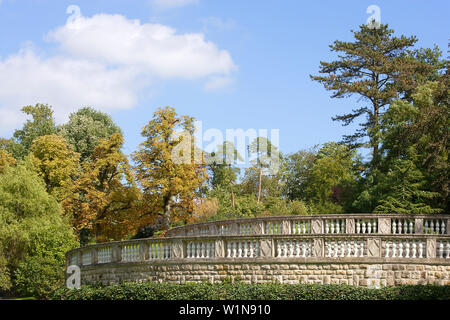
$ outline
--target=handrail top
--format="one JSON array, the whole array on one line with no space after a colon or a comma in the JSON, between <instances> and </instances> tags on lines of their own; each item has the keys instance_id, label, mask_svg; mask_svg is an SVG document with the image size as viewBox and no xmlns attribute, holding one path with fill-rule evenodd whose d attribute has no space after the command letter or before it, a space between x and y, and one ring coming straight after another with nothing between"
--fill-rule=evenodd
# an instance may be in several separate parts
<instances>
[{"instance_id":1,"label":"handrail top","mask_svg":"<svg viewBox=\"0 0 450 320\"><path fill-rule=\"evenodd\" d=\"M389 213L391 214L381 213L336 213L332 214L320 214L300 215L278 216L265 216L245 218L240 218L220 220L197 223L180 226L172 228L167 231L169 233L180 230L186 229L190 229L194 227L198 227L214 225L223 225L237 223L255 222L262 221L296 220L327 219L335 219L358 218L398 218L403 219L430 218L439 219L437 218L450 219L450 214L401 214Z\"/></svg>"},{"instance_id":2,"label":"handrail top","mask_svg":"<svg viewBox=\"0 0 450 320\"><path fill-rule=\"evenodd\" d=\"M444 234L347 234L271 234L237 235L208 235L178 236L158 238L145 238L115 241L93 244L80 247L69 250L66 254L67 256L77 251L82 251L105 247L122 246L136 244L144 242L154 242L156 243L165 242L169 243L175 241L210 241L219 239L220 240L241 240L252 239L256 240L263 239L289 239L296 238L300 239L304 238L315 239L342 239L342 241L346 241L348 239L366 239L370 238L377 239L407 240L432 239L445 239L450 238L450 235Z\"/></svg>"}]
</instances>

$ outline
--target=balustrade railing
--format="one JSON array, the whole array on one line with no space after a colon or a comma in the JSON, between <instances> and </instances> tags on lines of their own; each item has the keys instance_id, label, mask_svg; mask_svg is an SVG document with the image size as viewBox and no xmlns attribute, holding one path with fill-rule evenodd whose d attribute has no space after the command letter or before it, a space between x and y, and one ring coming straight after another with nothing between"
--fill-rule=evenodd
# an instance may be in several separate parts
<instances>
[{"instance_id":1,"label":"balustrade railing","mask_svg":"<svg viewBox=\"0 0 450 320\"><path fill-rule=\"evenodd\" d=\"M152 262L156 263L162 260L199 259L316 259L323 261L342 259L377 259L381 262L396 259L436 259L450 264L450 236L449 231L450 215L397 215L354 214L341 215L270 217L213 222L180 227L167 231L166 238L142 239L93 245L71 250L67 256L67 264L86 267L99 264L117 263Z\"/></svg>"}]
</instances>

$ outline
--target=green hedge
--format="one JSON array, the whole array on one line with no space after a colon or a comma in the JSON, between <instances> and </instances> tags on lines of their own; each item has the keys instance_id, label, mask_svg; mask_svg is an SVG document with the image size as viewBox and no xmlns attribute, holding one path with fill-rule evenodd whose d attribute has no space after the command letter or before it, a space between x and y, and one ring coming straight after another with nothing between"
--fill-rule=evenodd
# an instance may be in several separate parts
<instances>
[{"instance_id":1,"label":"green hedge","mask_svg":"<svg viewBox=\"0 0 450 320\"><path fill-rule=\"evenodd\" d=\"M347 285L320 285L298 284L294 285L286 284L264 284L224 283L220 284L200 283L171 284L166 283L144 282L140 283L126 283L109 286L83 286L79 289L73 289L61 288L53 292L49 299L58 300L426 300L433 299L450 300L450 286L422 285L409 285L394 287L384 287L380 289L372 289L361 287L355 287Z\"/></svg>"}]
</instances>

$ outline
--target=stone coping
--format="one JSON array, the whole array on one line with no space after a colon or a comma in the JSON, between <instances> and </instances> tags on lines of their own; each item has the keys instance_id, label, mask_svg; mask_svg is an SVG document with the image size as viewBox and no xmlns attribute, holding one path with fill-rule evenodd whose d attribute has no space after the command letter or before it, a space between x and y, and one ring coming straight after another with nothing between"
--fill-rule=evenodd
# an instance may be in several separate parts
<instances>
[{"instance_id":1,"label":"stone coping","mask_svg":"<svg viewBox=\"0 0 450 320\"><path fill-rule=\"evenodd\" d=\"M243 240L289 240L300 239L311 240L315 239L334 240L347 240L356 239L365 240L370 239L393 240L425 240L429 239L449 241L450 239L450 235L434 234L348 234L345 233L341 234L277 234L269 235L265 234L253 235L215 235L193 236L179 236L163 238L147 238L119 241L108 242L97 244L89 245L71 250L66 253L66 257L75 252L101 248L106 247L112 247L129 245L143 243L167 243L185 241L185 242L194 241L213 241L220 240L224 241Z\"/></svg>"}]
</instances>

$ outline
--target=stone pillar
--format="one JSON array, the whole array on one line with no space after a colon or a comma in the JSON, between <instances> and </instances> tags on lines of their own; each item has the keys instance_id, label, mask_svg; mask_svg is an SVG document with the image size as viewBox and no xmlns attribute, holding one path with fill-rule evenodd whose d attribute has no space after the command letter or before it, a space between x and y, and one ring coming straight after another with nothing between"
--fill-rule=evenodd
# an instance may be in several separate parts
<instances>
[{"instance_id":1,"label":"stone pillar","mask_svg":"<svg viewBox=\"0 0 450 320\"><path fill-rule=\"evenodd\" d=\"M355 219L353 218L347 218L345 219L346 227L346 234L354 234L355 232Z\"/></svg>"},{"instance_id":2,"label":"stone pillar","mask_svg":"<svg viewBox=\"0 0 450 320\"><path fill-rule=\"evenodd\" d=\"M450 235L450 219L448 218L447 217L446 230L446 234Z\"/></svg>"},{"instance_id":3,"label":"stone pillar","mask_svg":"<svg viewBox=\"0 0 450 320\"><path fill-rule=\"evenodd\" d=\"M178 240L172 240L172 247L171 257L175 259L180 259L184 258L184 248L183 241L180 239L176 239Z\"/></svg>"},{"instance_id":4,"label":"stone pillar","mask_svg":"<svg viewBox=\"0 0 450 320\"><path fill-rule=\"evenodd\" d=\"M378 218L378 233L381 234L391 234L391 219L389 218L380 218L382 217Z\"/></svg>"},{"instance_id":5,"label":"stone pillar","mask_svg":"<svg viewBox=\"0 0 450 320\"><path fill-rule=\"evenodd\" d=\"M423 226L423 222L424 222L423 218L416 218L415 221L415 234L422 234L424 233Z\"/></svg>"},{"instance_id":6,"label":"stone pillar","mask_svg":"<svg viewBox=\"0 0 450 320\"><path fill-rule=\"evenodd\" d=\"M323 233L323 220L321 219L313 219L315 218L311 219L311 234L319 234Z\"/></svg>"},{"instance_id":7,"label":"stone pillar","mask_svg":"<svg viewBox=\"0 0 450 320\"><path fill-rule=\"evenodd\" d=\"M93 248L92 251L91 256L91 260L92 258L91 264L95 265L98 264L98 248Z\"/></svg>"},{"instance_id":8,"label":"stone pillar","mask_svg":"<svg viewBox=\"0 0 450 320\"><path fill-rule=\"evenodd\" d=\"M112 246L112 262L120 262L121 260L121 247L117 244L116 244Z\"/></svg>"},{"instance_id":9,"label":"stone pillar","mask_svg":"<svg viewBox=\"0 0 450 320\"><path fill-rule=\"evenodd\" d=\"M282 222L281 220L282 228L282 234L291 234L291 221L289 220L283 220Z\"/></svg>"},{"instance_id":10,"label":"stone pillar","mask_svg":"<svg viewBox=\"0 0 450 320\"><path fill-rule=\"evenodd\" d=\"M272 239L261 239L260 242L260 256L264 258L269 258L274 257L274 251L273 253L274 248L274 244Z\"/></svg>"},{"instance_id":11,"label":"stone pillar","mask_svg":"<svg viewBox=\"0 0 450 320\"><path fill-rule=\"evenodd\" d=\"M239 224L235 222L234 221L231 225L231 234L234 235L239 235L240 230L239 229Z\"/></svg>"},{"instance_id":12,"label":"stone pillar","mask_svg":"<svg viewBox=\"0 0 450 320\"><path fill-rule=\"evenodd\" d=\"M225 241L222 239L218 239L220 240L215 240L215 246L214 257L217 258L224 258L225 256Z\"/></svg>"},{"instance_id":13,"label":"stone pillar","mask_svg":"<svg viewBox=\"0 0 450 320\"><path fill-rule=\"evenodd\" d=\"M426 257L427 259L431 259L436 258L436 239L432 238L433 239L427 239L426 246Z\"/></svg>"},{"instance_id":14,"label":"stone pillar","mask_svg":"<svg viewBox=\"0 0 450 320\"><path fill-rule=\"evenodd\" d=\"M148 251L148 244L144 242L140 242L142 243L139 243L139 261L144 261L148 259L149 258Z\"/></svg>"}]
</instances>

